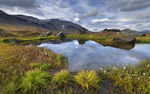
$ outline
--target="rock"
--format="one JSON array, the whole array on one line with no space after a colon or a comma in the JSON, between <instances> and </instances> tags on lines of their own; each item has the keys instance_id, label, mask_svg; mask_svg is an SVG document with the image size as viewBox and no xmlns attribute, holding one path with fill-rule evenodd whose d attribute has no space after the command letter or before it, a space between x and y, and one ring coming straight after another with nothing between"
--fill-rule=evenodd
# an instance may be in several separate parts
<instances>
[{"instance_id":1,"label":"rock","mask_svg":"<svg viewBox=\"0 0 150 94\"><path fill-rule=\"evenodd\" d=\"M78 40L79 44L86 44L84 43L88 40L80 39Z\"/></svg>"},{"instance_id":2,"label":"rock","mask_svg":"<svg viewBox=\"0 0 150 94\"><path fill-rule=\"evenodd\" d=\"M86 34L87 32L88 31L84 28L80 28L78 32L80 34Z\"/></svg>"},{"instance_id":3,"label":"rock","mask_svg":"<svg viewBox=\"0 0 150 94\"><path fill-rule=\"evenodd\" d=\"M121 37L113 38L113 41L117 43L135 43L136 39L134 36L123 36Z\"/></svg>"},{"instance_id":4,"label":"rock","mask_svg":"<svg viewBox=\"0 0 150 94\"><path fill-rule=\"evenodd\" d=\"M48 32L47 31L46 36L52 35L52 32Z\"/></svg>"},{"instance_id":5,"label":"rock","mask_svg":"<svg viewBox=\"0 0 150 94\"><path fill-rule=\"evenodd\" d=\"M122 34L134 36L145 36L145 34L132 30L128 29L123 29L125 30L121 30Z\"/></svg>"},{"instance_id":6,"label":"rock","mask_svg":"<svg viewBox=\"0 0 150 94\"><path fill-rule=\"evenodd\" d=\"M65 38L65 36L63 32L60 32L56 35L61 38Z\"/></svg>"},{"instance_id":7,"label":"rock","mask_svg":"<svg viewBox=\"0 0 150 94\"><path fill-rule=\"evenodd\" d=\"M19 44L21 41L17 39L13 38L11 39L4 39L3 42L8 43L14 43Z\"/></svg>"},{"instance_id":8,"label":"rock","mask_svg":"<svg viewBox=\"0 0 150 94\"><path fill-rule=\"evenodd\" d=\"M1 29L0 28L0 32L5 32L7 30Z\"/></svg>"}]
</instances>

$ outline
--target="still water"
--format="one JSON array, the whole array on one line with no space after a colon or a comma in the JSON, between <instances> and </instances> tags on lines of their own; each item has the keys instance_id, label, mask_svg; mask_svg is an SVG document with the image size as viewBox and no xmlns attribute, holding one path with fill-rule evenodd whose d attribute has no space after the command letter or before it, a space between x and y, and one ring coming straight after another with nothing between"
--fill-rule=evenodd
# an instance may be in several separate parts
<instances>
[{"instance_id":1,"label":"still water","mask_svg":"<svg viewBox=\"0 0 150 94\"><path fill-rule=\"evenodd\" d=\"M61 54L68 58L68 67L70 71L75 71L83 68L92 69L96 69L101 67L105 67L110 65L113 66L124 66L128 64L134 65L139 63L139 62L150 58L150 44L136 44L133 49L128 50L117 48L112 47L108 46L104 46L96 42L90 40L85 42L84 44L78 44L80 43L76 40L73 40L73 41L57 44L47 43L43 43L37 46L42 47L49 49L56 53Z\"/></svg>"}]
</instances>

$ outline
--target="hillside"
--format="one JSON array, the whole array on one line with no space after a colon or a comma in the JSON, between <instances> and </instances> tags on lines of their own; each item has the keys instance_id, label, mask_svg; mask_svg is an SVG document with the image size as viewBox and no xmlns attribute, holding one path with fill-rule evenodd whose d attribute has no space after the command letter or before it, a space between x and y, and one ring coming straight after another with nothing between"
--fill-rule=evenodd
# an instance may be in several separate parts
<instances>
[{"instance_id":1,"label":"hillside","mask_svg":"<svg viewBox=\"0 0 150 94\"><path fill-rule=\"evenodd\" d=\"M90 31L88 31L88 30L81 26L75 23L67 21L56 19L47 19L43 20L29 16L21 15L10 15L0 10L0 28L5 29L7 28L8 29L7 25L8 26L12 28L17 28L15 27L20 28L25 27L24 29L28 31L29 30L25 28L39 28L49 31L58 32L62 31L67 34L75 34L82 33L82 34ZM3 28L4 27L6 28Z\"/></svg>"}]
</instances>

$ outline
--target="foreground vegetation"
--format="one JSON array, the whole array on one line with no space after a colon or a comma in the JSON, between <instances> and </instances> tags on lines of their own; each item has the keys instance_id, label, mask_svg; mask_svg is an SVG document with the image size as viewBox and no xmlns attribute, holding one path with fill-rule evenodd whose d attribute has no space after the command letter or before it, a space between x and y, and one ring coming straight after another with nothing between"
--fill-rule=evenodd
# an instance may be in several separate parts
<instances>
[{"instance_id":1,"label":"foreground vegetation","mask_svg":"<svg viewBox=\"0 0 150 94\"><path fill-rule=\"evenodd\" d=\"M130 66L127 66L123 68L112 67L104 68L97 69L96 71L92 70L81 70L77 72L71 72L67 70L67 62L65 58L61 55L54 54L54 53L46 49L32 46L26 46L10 45L2 43L0 43L0 90L1 94L85 94L95 94L99 93L104 94L118 93L133 94L149 94L150 92L150 61L146 61L134 67Z\"/></svg>"}]
</instances>

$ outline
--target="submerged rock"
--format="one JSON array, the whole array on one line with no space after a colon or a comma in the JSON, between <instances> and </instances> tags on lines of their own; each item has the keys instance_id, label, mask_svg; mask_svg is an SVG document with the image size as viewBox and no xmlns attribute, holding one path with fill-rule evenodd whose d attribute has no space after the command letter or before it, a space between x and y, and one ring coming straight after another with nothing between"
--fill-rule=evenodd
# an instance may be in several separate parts
<instances>
[{"instance_id":1,"label":"submerged rock","mask_svg":"<svg viewBox=\"0 0 150 94\"><path fill-rule=\"evenodd\" d=\"M113 41L117 43L135 43L136 39L134 36L120 36L122 37L113 38Z\"/></svg>"}]
</instances>

